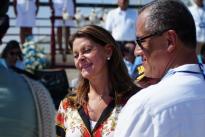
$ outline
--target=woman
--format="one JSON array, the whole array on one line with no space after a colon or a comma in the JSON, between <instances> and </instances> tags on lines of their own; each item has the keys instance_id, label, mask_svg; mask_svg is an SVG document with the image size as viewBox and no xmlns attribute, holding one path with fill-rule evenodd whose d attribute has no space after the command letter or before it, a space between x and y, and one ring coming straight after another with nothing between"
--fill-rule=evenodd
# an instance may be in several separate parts
<instances>
[{"instance_id":1,"label":"woman","mask_svg":"<svg viewBox=\"0 0 205 137\"><path fill-rule=\"evenodd\" d=\"M27 36L29 36L33 34L33 27L35 27L36 23L36 18L39 8L39 0L13 0L14 12L16 16L16 26L20 27L20 40L21 44L24 44L26 40Z\"/></svg>"},{"instance_id":2,"label":"woman","mask_svg":"<svg viewBox=\"0 0 205 137\"><path fill-rule=\"evenodd\" d=\"M20 69L24 69L25 67L23 61L23 55L20 47L19 42L16 41L16 40L12 40L8 42L6 46L2 52L1 57L1 63L7 68L16 67Z\"/></svg>"},{"instance_id":3,"label":"woman","mask_svg":"<svg viewBox=\"0 0 205 137\"><path fill-rule=\"evenodd\" d=\"M54 16L59 17L63 16L62 17L62 20L58 19L55 20L55 24L54 25L57 29L57 41L59 48L61 54L63 51L63 44L65 44L65 49L68 54L71 49L68 47L69 45L67 37L69 37L70 33L70 29L73 25L74 27L74 22L71 18L75 15L76 1L77 0L49 0L50 2L51 9L54 10ZM65 43L61 43L64 41L65 38ZM64 34L65 32L65 37L64 37L63 33Z\"/></svg>"},{"instance_id":4,"label":"woman","mask_svg":"<svg viewBox=\"0 0 205 137\"><path fill-rule=\"evenodd\" d=\"M73 47L74 61L76 67L80 72L80 77L77 89L76 90L76 96L65 98L61 103L56 117L57 131L57 136L76 137L88 137L95 136L112 137L118 117L119 112L130 96L137 92L139 90L136 86L132 81L129 76L120 51L117 46L115 41L109 32L102 28L98 26L93 25L89 25L82 28L78 31L71 37L70 42L71 46Z\"/></svg>"},{"instance_id":5,"label":"woman","mask_svg":"<svg viewBox=\"0 0 205 137\"><path fill-rule=\"evenodd\" d=\"M29 77L30 78L37 80L37 77L31 73L25 70L25 65L23 61L23 54L20 47L19 42L16 41L16 40L12 40L8 42L6 46L2 52L0 60L0 64L2 64L5 68L10 69L11 69L16 72L20 74L23 74Z\"/></svg>"}]
</instances>

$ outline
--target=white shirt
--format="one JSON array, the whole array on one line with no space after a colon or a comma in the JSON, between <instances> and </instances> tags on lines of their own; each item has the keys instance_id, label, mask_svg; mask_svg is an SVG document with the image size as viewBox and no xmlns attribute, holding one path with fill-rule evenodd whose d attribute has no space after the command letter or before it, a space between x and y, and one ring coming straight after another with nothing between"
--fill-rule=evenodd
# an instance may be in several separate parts
<instances>
[{"instance_id":1,"label":"white shirt","mask_svg":"<svg viewBox=\"0 0 205 137\"><path fill-rule=\"evenodd\" d=\"M196 27L196 31L197 39L198 42L203 42L204 44L205 40L205 7L202 8L197 6L194 2L193 4L190 8L189 6L189 9L194 19Z\"/></svg>"},{"instance_id":2,"label":"white shirt","mask_svg":"<svg viewBox=\"0 0 205 137\"><path fill-rule=\"evenodd\" d=\"M74 16L75 6L73 0L53 0L53 4L55 12L55 16L62 16L63 14L63 12L65 12L70 16ZM65 25L68 26L73 26L74 24L74 22L72 20L68 19L65 21ZM62 20L56 20L55 22L55 26L63 26L63 24Z\"/></svg>"},{"instance_id":3,"label":"white shirt","mask_svg":"<svg viewBox=\"0 0 205 137\"><path fill-rule=\"evenodd\" d=\"M90 122L91 130L95 129L94 128L97 123L98 122L90 120Z\"/></svg>"},{"instance_id":4,"label":"white shirt","mask_svg":"<svg viewBox=\"0 0 205 137\"><path fill-rule=\"evenodd\" d=\"M123 60L127 68L129 76L131 77L132 75L132 69L134 64L124 58Z\"/></svg>"},{"instance_id":5,"label":"white shirt","mask_svg":"<svg viewBox=\"0 0 205 137\"><path fill-rule=\"evenodd\" d=\"M37 7L36 6L36 0L17 0L17 12L16 25L20 27L33 27L35 26L36 12Z\"/></svg>"},{"instance_id":6,"label":"white shirt","mask_svg":"<svg viewBox=\"0 0 205 137\"><path fill-rule=\"evenodd\" d=\"M148 87L142 90L138 93L131 97L121 112L119 116L119 120L115 132L115 137L205 137L205 81L202 74L195 74L191 73L179 72L180 71L184 71L201 72L197 64L190 64L188 65L184 65L174 69L170 70L159 83Z\"/></svg>"},{"instance_id":7,"label":"white shirt","mask_svg":"<svg viewBox=\"0 0 205 137\"><path fill-rule=\"evenodd\" d=\"M32 9L29 9L35 7L35 4L36 0L17 0L17 4L18 8L22 9L22 11L27 12L29 12L27 11Z\"/></svg>"},{"instance_id":8,"label":"white shirt","mask_svg":"<svg viewBox=\"0 0 205 137\"><path fill-rule=\"evenodd\" d=\"M120 8L116 8L116 9L110 11L107 16L105 24L105 29L106 29L111 32L115 40L120 41L131 41L135 40L135 33L136 29L135 25L137 16L137 12L136 10L128 9L124 11L123 12Z\"/></svg>"}]
</instances>

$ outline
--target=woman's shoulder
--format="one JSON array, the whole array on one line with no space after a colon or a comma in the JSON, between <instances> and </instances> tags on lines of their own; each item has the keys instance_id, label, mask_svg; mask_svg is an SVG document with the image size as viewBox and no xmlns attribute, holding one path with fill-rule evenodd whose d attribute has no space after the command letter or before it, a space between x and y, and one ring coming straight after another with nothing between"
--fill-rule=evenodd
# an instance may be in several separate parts
<instances>
[{"instance_id":1,"label":"woman's shoulder","mask_svg":"<svg viewBox=\"0 0 205 137\"><path fill-rule=\"evenodd\" d=\"M76 102L77 98L76 94L70 94L68 95L62 100L60 106L61 104L61 107L65 110L70 109L68 108L75 109L76 107Z\"/></svg>"}]
</instances>

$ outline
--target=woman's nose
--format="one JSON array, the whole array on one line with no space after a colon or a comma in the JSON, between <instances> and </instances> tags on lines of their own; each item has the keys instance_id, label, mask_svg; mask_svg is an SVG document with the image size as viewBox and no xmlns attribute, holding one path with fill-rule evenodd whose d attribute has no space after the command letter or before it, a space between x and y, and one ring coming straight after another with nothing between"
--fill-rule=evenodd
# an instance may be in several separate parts
<instances>
[{"instance_id":1,"label":"woman's nose","mask_svg":"<svg viewBox=\"0 0 205 137\"><path fill-rule=\"evenodd\" d=\"M80 53L82 54L79 54L78 60L84 60L85 58L84 54Z\"/></svg>"}]
</instances>

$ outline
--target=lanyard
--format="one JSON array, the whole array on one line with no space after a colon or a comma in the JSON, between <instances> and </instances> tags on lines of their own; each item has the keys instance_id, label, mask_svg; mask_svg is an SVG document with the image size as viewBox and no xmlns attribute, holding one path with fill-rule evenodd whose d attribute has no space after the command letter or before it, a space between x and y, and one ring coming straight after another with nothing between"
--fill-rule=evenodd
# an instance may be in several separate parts
<instances>
[{"instance_id":1,"label":"lanyard","mask_svg":"<svg viewBox=\"0 0 205 137\"><path fill-rule=\"evenodd\" d=\"M199 65L200 72L192 71L186 70L182 71L184 70L179 71L181 70L177 71L174 71L174 70L169 73L168 71L169 74L167 75L172 75L179 72L180 73L184 73L195 74L199 74L203 76L203 77L205 81L205 71L202 63L198 63L198 67Z\"/></svg>"},{"instance_id":2,"label":"lanyard","mask_svg":"<svg viewBox=\"0 0 205 137\"><path fill-rule=\"evenodd\" d=\"M205 73L203 64L199 62L198 64L200 69L200 71L203 76L203 77L205 81Z\"/></svg>"}]
</instances>

